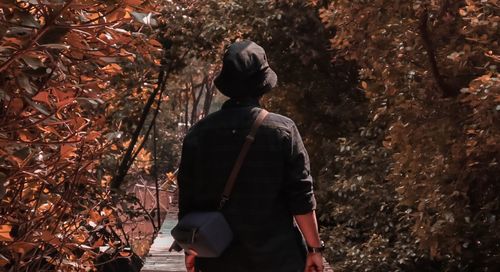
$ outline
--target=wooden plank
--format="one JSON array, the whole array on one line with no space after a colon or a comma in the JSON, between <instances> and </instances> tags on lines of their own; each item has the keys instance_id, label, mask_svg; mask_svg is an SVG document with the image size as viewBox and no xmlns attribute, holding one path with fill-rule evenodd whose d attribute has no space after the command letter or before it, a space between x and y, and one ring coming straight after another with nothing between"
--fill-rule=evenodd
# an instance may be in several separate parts
<instances>
[{"instance_id":1,"label":"wooden plank","mask_svg":"<svg viewBox=\"0 0 500 272\"><path fill-rule=\"evenodd\" d=\"M331 267L329 263L323 258L324 272L334 272L334 271Z\"/></svg>"},{"instance_id":2,"label":"wooden plank","mask_svg":"<svg viewBox=\"0 0 500 272\"><path fill-rule=\"evenodd\" d=\"M174 212L169 211L166 216L159 233L152 245L141 272L184 272L186 271L184 263L184 252L169 252L168 250L173 241L173 239L170 233L171 229L175 226L177 220L176 215Z\"/></svg>"}]
</instances>

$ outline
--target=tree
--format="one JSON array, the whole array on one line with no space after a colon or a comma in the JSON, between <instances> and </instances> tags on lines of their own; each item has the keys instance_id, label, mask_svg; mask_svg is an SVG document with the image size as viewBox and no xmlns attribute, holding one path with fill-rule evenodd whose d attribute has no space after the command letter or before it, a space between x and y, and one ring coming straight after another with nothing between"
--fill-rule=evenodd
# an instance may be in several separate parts
<instances>
[{"instance_id":1,"label":"tree","mask_svg":"<svg viewBox=\"0 0 500 272\"><path fill-rule=\"evenodd\" d=\"M494 173L498 173L498 146L493 139L498 138L498 124L491 119L498 114L493 101L498 98L499 90L497 66L498 62L498 37L496 29L497 8L494 1L419 1L412 3L388 1L325 1L319 13L326 26L335 29L336 34L331 41L332 48L336 51L336 57L356 61L360 67L361 85L370 101L371 117L388 123L384 145L392 154L392 163L388 178L396 187L399 206L405 208L407 212L400 215L401 220L411 218L411 233L422 252L404 259L402 263L421 265L431 264L444 270L479 271L483 269L496 269L499 264L493 257L498 248L499 237L495 232L498 200L494 195L498 190L498 179Z\"/></svg>"},{"instance_id":2,"label":"tree","mask_svg":"<svg viewBox=\"0 0 500 272\"><path fill-rule=\"evenodd\" d=\"M126 140L124 131L135 124L135 107L141 107L147 92L153 89L163 46L151 36L155 32L150 28L158 22L152 16L153 7L140 1L117 1L69 0L65 1L3 1L0 5L0 93L1 109L0 134L0 181L2 185L0 252L0 266L2 270L25 271L52 269L74 271L99 267L95 260L112 251L112 257L130 255L124 251L129 244L121 222L135 216L123 211L134 204L134 200L126 196L112 197L108 194L108 185L118 157ZM110 248L106 253L98 249L106 244Z\"/></svg>"}]
</instances>

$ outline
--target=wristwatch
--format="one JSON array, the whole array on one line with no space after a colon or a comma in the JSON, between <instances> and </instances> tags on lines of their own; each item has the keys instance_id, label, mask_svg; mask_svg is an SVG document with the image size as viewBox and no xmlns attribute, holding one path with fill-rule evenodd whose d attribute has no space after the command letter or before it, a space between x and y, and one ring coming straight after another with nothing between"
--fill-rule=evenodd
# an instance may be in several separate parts
<instances>
[{"instance_id":1,"label":"wristwatch","mask_svg":"<svg viewBox=\"0 0 500 272\"><path fill-rule=\"evenodd\" d=\"M308 251L308 253L321 253L325 250L325 246L324 241L320 241L320 246L318 247L312 247L308 245L307 247Z\"/></svg>"}]
</instances>

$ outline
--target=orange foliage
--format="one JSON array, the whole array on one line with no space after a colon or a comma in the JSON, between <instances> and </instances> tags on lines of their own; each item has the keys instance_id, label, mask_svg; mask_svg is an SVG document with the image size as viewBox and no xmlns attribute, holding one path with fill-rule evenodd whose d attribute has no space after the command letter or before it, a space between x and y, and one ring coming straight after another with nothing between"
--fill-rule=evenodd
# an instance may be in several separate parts
<instances>
[{"instance_id":1,"label":"orange foliage","mask_svg":"<svg viewBox=\"0 0 500 272\"><path fill-rule=\"evenodd\" d=\"M161 50L150 26L156 21L151 13L144 10L155 10L155 7L142 1L117 1L68 0L64 1L3 1L0 7L0 182L2 187L0 191L0 271L37 271L41 270L84 271L97 269L95 260L112 251L117 255L129 245L120 221L129 218L125 210L130 210L135 200L110 197L108 184L122 150L111 146L120 146L125 137L122 132L124 120L143 105L144 99L140 98L124 107L121 99L148 82L153 83L156 79ZM109 245L109 251L99 247ZM136 20L142 16L149 20ZM144 163L141 167L150 167Z\"/></svg>"}]
</instances>

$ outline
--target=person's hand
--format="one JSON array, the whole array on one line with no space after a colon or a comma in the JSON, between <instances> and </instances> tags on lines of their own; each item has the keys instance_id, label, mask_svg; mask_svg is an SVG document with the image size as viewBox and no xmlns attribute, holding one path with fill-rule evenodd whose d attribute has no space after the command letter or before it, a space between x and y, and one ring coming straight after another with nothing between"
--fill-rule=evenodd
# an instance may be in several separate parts
<instances>
[{"instance_id":1,"label":"person's hand","mask_svg":"<svg viewBox=\"0 0 500 272\"><path fill-rule=\"evenodd\" d=\"M187 254L185 256L185 264L187 272L195 272L195 258L197 254L196 251L192 250L189 250Z\"/></svg>"},{"instance_id":2,"label":"person's hand","mask_svg":"<svg viewBox=\"0 0 500 272\"><path fill-rule=\"evenodd\" d=\"M323 272L324 270L323 259L321 254L319 253L309 253L307 256L306 263L305 272Z\"/></svg>"},{"instance_id":3,"label":"person's hand","mask_svg":"<svg viewBox=\"0 0 500 272\"><path fill-rule=\"evenodd\" d=\"M185 255L185 264L187 272L195 272L195 256L193 255Z\"/></svg>"}]
</instances>

